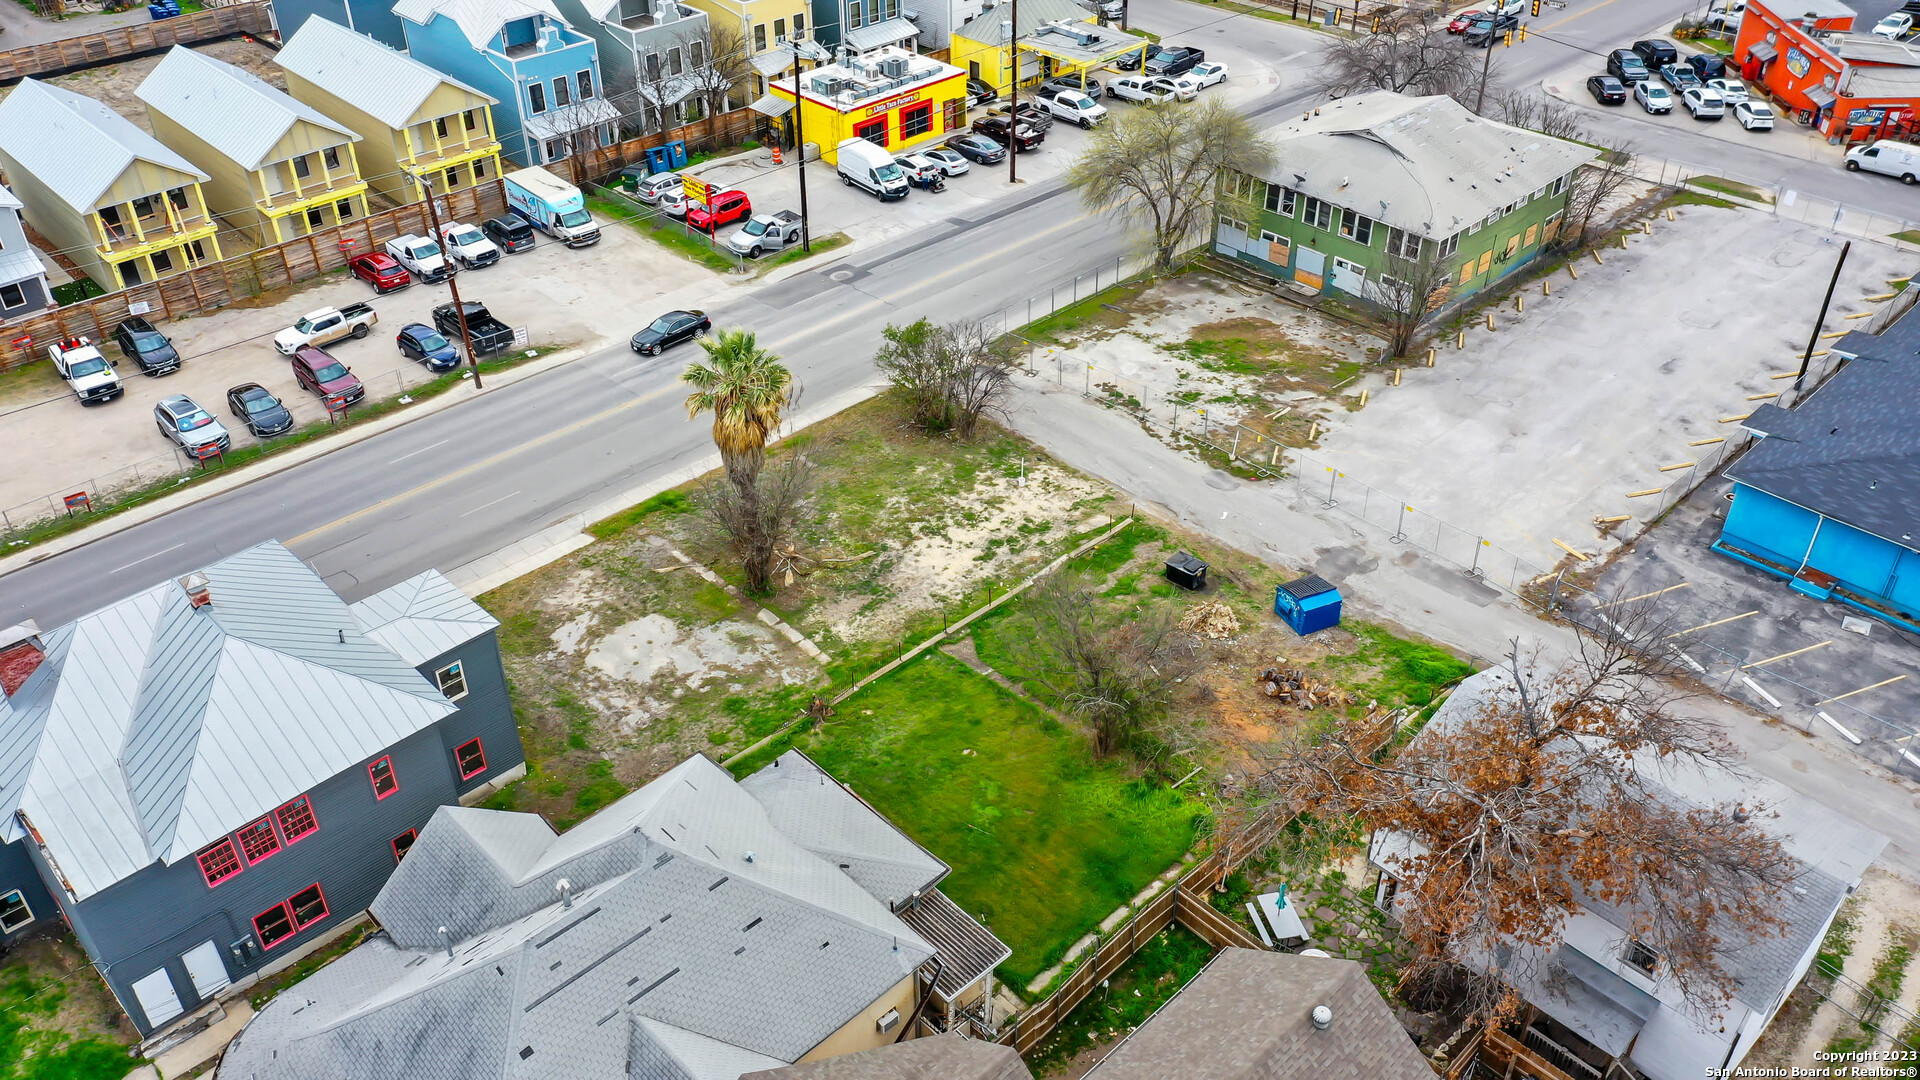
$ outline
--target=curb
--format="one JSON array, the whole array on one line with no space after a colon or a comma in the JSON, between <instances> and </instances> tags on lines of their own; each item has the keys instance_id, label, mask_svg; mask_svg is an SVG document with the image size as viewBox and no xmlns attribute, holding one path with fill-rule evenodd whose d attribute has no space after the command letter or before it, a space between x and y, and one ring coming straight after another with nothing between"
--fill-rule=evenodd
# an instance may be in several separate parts
<instances>
[{"instance_id":1,"label":"curb","mask_svg":"<svg viewBox=\"0 0 1920 1080\"><path fill-rule=\"evenodd\" d=\"M202 501L269 477L478 397L591 355L596 349L572 348L544 356L531 363L494 374L492 384L468 395L455 390L443 393L423 403L337 433L311 440L281 454L273 454L206 482L159 499L0 559L0 576L88 544Z\"/></svg>"}]
</instances>

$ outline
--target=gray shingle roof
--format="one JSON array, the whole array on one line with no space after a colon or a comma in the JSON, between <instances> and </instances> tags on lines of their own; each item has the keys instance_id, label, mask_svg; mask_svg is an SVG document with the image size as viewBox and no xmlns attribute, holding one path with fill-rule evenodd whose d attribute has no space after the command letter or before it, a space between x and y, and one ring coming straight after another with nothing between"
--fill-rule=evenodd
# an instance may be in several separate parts
<instances>
[{"instance_id":1,"label":"gray shingle roof","mask_svg":"<svg viewBox=\"0 0 1920 1080\"><path fill-rule=\"evenodd\" d=\"M945 1034L907 1041L827 1059L745 1074L738 1080L1032 1080L1032 1075L1013 1047L961 1038L958 1034Z\"/></svg>"},{"instance_id":2,"label":"gray shingle roof","mask_svg":"<svg viewBox=\"0 0 1920 1080\"><path fill-rule=\"evenodd\" d=\"M741 781L740 787L760 803L788 837L821 858L836 864L867 891L896 910L910 901L914 893L928 891L949 873L949 867L904 834L848 788L835 780L802 752L790 749L768 766Z\"/></svg>"},{"instance_id":3,"label":"gray shingle roof","mask_svg":"<svg viewBox=\"0 0 1920 1080\"><path fill-rule=\"evenodd\" d=\"M416 667L497 627L499 622L436 570L429 570L351 605L350 612L363 633ZM326 23L322 20L308 19L309 23Z\"/></svg>"},{"instance_id":4,"label":"gray shingle roof","mask_svg":"<svg viewBox=\"0 0 1920 1080\"><path fill-rule=\"evenodd\" d=\"M1442 240L1570 173L1599 153L1589 147L1481 118L1445 96L1410 97L1379 90L1327 102L1305 118L1295 117L1264 132L1275 148L1275 165L1264 179L1425 237Z\"/></svg>"},{"instance_id":5,"label":"gray shingle roof","mask_svg":"<svg viewBox=\"0 0 1920 1080\"><path fill-rule=\"evenodd\" d=\"M1087 1080L1379 1080L1432 1080L1434 1072L1357 961L1227 948L1216 955L1206 968L1087 1074ZM1322 1004L1333 1010L1332 1024L1325 1030L1315 1029L1310 1012Z\"/></svg>"},{"instance_id":6,"label":"gray shingle roof","mask_svg":"<svg viewBox=\"0 0 1920 1080\"><path fill-rule=\"evenodd\" d=\"M0 153L13 160L81 215L92 211L103 194L136 160L148 161L180 174L179 184L208 180L207 175L135 125L96 100L27 77L0 102Z\"/></svg>"},{"instance_id":7,"label":"gray shingle roof","mask_svg":"<svg viewBox=\"0 0 1920 1080\"><path fill-rule=\"evenodd\" d=\"M206 142L213 149L251 171L279 159L267 157L293 126L303 121L340 137L330 146L359 140L359 135L244 70L176 44L134 92L152 111L166 116Z\"/></svg>"},{"instance_id":8,"label":"gray shingle roof","mask_svg":"<svg viewBox=\"0 0 1920 1080\"><path fill-rule=\"evenodd\" d=\"M357 630L345 603L283 546L271 541L206 567L213 603L195 610L179 582L165 582L45 634L47 657L13 697L18 722L0 732L0 837L20 838L15 809L25 811L82 899L156 861L173 862L454 711L455 707L410 665Z\"/></svg>"},{"instance_id":9,"label":"gray shingle roof","mask_svg":"<svg viewBox=\"0 0 1920 1080\"><path fill-rule=\"evenodd\" d=\"M1920 398L1920 356L1913 355L1914 338L1920 337L1920 321L1910 315L1896 322L1879 340L1851 334L1842 344L1858 354L1815 392L1788 410L1769 403L1754 411L1742 426L1766 436L1726 469L1726 474L1739 482L1915 551L1920 551L1920 413L1912 404Z\"/></svg>"},{"instance_id":10,"label":"gray shingle roof","mask_svg":"<svg viewBox=\"0 0 1920 1080\"><path fill-rule=\"evenodd\" d=\"M372 906L386 935L350 953L348 978L311 979L267 1007L228 1052L221 1073L229 1080L299 1080L342 1077L447 1076L465 1080L626 1077L632 1060L648 1062L647 1076L732 1080L741 1072L796 1061L931 958L934 948L844 873L781 832L781 823L716 764L695 756L558 837L537 816L441 806ZM482 1051L462 1055L456 1072L445 1072L431 1055L462 1036Z\"/></svg>"},{"instance_id":11,"label":"gray shingle roof","mask_svg":"<svg viewBox=\"0 0 1920 1080\"><path fill-rule=\"evenodd\" d=\"M451 85L492 105L498 100L379 42L326 19L308 19L275 56L276 65L365 112L393 129L404 129L423 104L441 85Z\"/></svg>"}]
</instances>

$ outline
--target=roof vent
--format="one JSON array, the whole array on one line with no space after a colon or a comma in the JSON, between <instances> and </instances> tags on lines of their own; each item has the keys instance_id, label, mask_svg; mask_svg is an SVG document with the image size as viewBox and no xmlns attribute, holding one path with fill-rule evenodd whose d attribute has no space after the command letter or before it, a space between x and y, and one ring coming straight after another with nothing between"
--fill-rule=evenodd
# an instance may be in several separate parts
<instances>
[{"instance_id":1,"label":"roof vent","mask_svg":"<svg viewBox=\"0 0 1920 1080\"><path fill-rule=\"evenodd\" d=\"M196 571L177 580L186 594L192 607L197 609L211 604L210 579L203 571Z\"/></svg>"},{"instance_id":2,"label":"roof vent","mask_svg":"<svg viewBox=\"0 0 1920 1080\"><path fill-rule=\"evenodd\" d=\"M572 905L572 887L570 881L564 877L556 881L555 885L556 891L561 894L563 909L570 909Z\"/></svg>"},{"instance_id":3,"label":"roof vent","mask_svg":"<svg viewBox=\"0 0 1920 1080\"><path fill-rule=\"evenodd\" d=\"M1326 1030L1330 1028L1333 1020L1333 1012L1327 1005L1319 1005L1314 1007L1310 1014L1313 1025L1317 1030Z\"/></svg>"},{"instance_id":4,"label":"roof vent","mask_svg":"<svg viewBox=\"0 0 1920 1080\"><path fill-rule=\"evenodd\" d=\"M750 850L745 853L744 858L747 863L753 863L755 860L755 853Z\"/></svg>"},{"instance_id":5,"label":"roof vent","mask_svg":"<svg viewBox=\"0 0 1920 1080\"><path fill-rule=\"evenodd\" d=\"M453 959L454 953L452 939L449 928L443 925L439 927L437 932L440 934L448 958Z\"/></svg>"}]
</instances>

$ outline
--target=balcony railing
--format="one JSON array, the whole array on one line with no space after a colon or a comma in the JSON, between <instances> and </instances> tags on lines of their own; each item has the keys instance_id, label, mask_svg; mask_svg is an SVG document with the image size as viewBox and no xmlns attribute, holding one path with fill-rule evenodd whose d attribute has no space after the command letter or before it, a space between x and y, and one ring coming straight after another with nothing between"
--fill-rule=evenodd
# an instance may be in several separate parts
<instances>
[{"instance_id":1,"label":"balcony railing","mask_svg":"<svg viewBox=\"0 0 1920 1080\"><path fill-rule=\"evenodd\" d=\"M131 219L124 217L119 224L110 223L103 217L99 218L100 229L106 234L106 240L98 244L99 250L109 253L125 252L167 237L202 228L212 223L205 213L197 211L189 212L175 210L169 213L156 213L138 217L138 232Z\"/></svg>"},{"instance_id":2,"label":"balcony railing","mask_svg":"<svg viewBox=\"0 0 1920 1080\"><path fill-rule=\"evenodd\" d=\"M256 200L260 207L270 210L290 205L333 192L347 189L357 185L362 181L352 171L344 168L334 171L330 178L316 174L300 180L298 192L290 184L284 191L263 195Z\"/></svg>"},{"instance_id":3,"label":"balcony railing","mask_svg":"<svg viewBox=\"0 0 1920 1080\"><path fill-rule=\"evenodd\" d=\"M1477 1060L1483 1064L1490 1063L1505 1075L1516 1078L1527 1077L1533 1080L1577 1080L1565 1071L1551 1063L1501 1029L1489 1029L1480 1047Z\"/></svg>"}]
</instances>

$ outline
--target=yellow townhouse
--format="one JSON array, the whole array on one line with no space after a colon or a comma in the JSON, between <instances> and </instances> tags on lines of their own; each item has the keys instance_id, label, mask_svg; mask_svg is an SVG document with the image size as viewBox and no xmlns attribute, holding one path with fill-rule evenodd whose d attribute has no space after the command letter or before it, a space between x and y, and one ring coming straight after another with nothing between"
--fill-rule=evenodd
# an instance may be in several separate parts
<instances>
[{"instance_id":1,"label":"yellow townhouse","mask_svg":"<svg viewBox=\"0 0 1920 1080\"><path fill-rule=\"evenodd\" d=\"M1006 94L1011 79L1012 51L1019 52L1021 85L1041 78L1090 74L1129 54L1144 55L1150 41L1089 21L1087 11L1072 0L1024 0L1019 6L1019 24L1013 28L1007 4L989 8L951 30L950 63L965 69L968 75Z\"/></svg>"},{"instance_id":2,"label":"yellow townhouse","mask_svg":"<svg viewBox=\"0 0 1920 1080\"><path fill-rule=\"evenodd\" d=\"M752 70L749 87L736 87L732 96L734 105L767 94L768 80L791 70L793 60L788 44L811 40L809 28L809 0L688 0L689 5L708 14L716 58L726 55L727 37L737 35Z\"/></svg>"}]
</instances>

